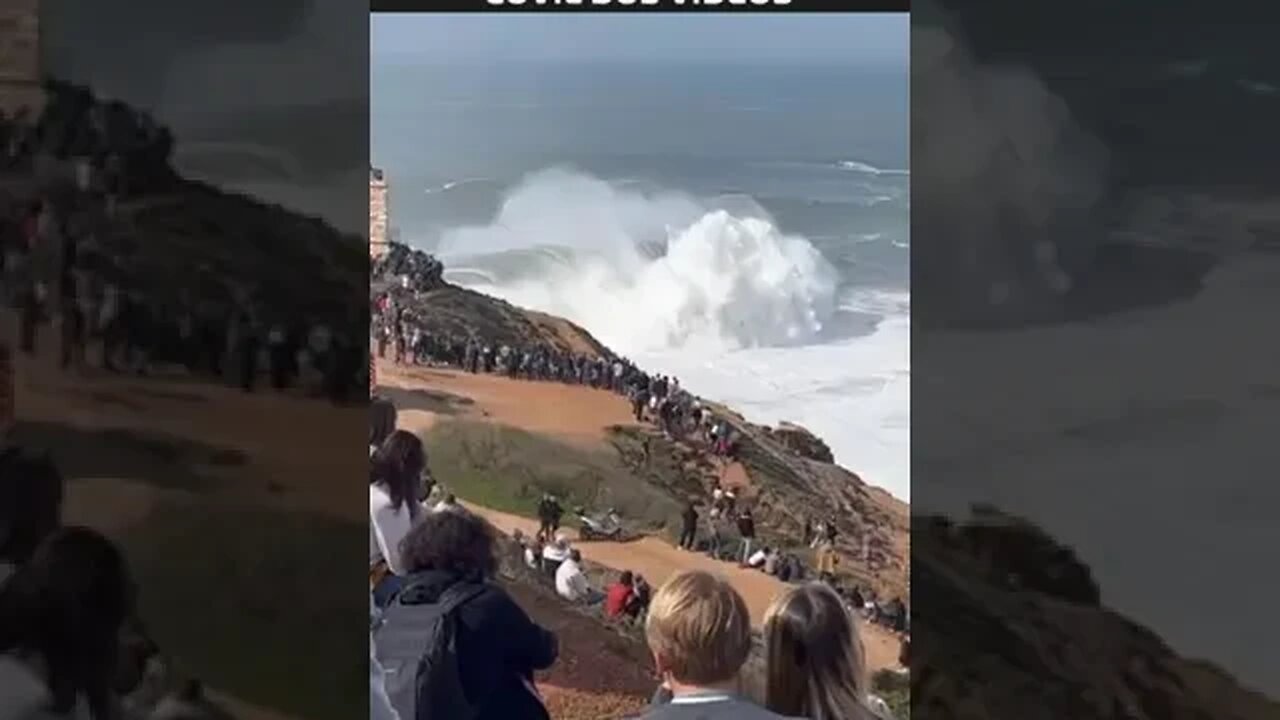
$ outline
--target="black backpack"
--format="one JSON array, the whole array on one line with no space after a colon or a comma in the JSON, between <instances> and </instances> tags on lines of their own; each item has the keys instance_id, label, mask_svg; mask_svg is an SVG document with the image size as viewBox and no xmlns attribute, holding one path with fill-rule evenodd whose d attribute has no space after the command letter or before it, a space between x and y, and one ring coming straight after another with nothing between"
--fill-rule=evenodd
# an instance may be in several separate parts
<instances>
[{"instance_id":1,"label":"black backpack","mask_svg":"<svg viewBox=\"0 0 1280 720\"><path fill-rule=\"evenodd\" d=\"M471 720L478 715L478 708L465 698L458 664L457 629L457 609L486 590L484 584L460 583L450 586L433 602L428 602L424 593L410 581L386 608L374 626L373 639L376 656L384 671L384 686L392 705L402 720Z\"/></svg>"}]
</instances>

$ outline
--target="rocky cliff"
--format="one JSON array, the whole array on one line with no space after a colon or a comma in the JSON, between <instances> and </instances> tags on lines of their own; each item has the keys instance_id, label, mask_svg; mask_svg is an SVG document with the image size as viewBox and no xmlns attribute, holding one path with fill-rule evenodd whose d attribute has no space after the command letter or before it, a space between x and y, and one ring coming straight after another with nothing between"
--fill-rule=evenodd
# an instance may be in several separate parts
<instances>
[{"instance_id":1,"label":"rocky cliff","mask_svg":"<svg viewBox=\"0 0 1280 720\"><path fill-rule=\"evenodd\" d=\"M981 718L1136 720L1257 720L1280 717L1280 705L1242 687L1227 674L1208 664L1180 657L1150 630L1098 604L1098 590L1087 569L1072 554L1029 522L979 507L971 519L959 524L924 516L913 520L914 637L912 667L912 704L934 720Z\"/></svg>"},{"instance_id":2,"label":"rocky cliff","mask_svg":"<svg viewBox=\"0 0 1280 720\"><path fill-rule=\"evenodd\" d=\"M908 506L834 463L832 452L826 443L798 425L786 424L773 428L752 424L726 406L714 408L737 431L740 460L747 476L747 495L753 498L761 542L787 548L803 548L803 524L836 521L843 579L872 589L882 598L909 596ZM589 355L606 356L615 355L583 329L563 319L519 308L503 301L441 281L417 292L388 277L381 277L382 291L390 292L435 332L462 337L474 333L488 343L518 345L542 344ZM682 502L688 500L705 501L710 483L720 472L711 462L707 453L686 443L674 442L647 428L614 427L611 436L613 446L636 475ZM421 283L411 278L409 286Z\"/></svg>"}]
</instances>

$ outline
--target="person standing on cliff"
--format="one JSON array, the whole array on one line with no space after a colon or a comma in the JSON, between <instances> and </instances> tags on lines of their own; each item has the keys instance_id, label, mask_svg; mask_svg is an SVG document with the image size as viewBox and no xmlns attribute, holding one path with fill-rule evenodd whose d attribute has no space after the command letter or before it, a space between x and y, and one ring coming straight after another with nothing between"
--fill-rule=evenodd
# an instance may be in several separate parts
<instances>
[{"instance_id":1,"label":"person standing on cliff","mask_svg":"<svg viewBox=\"0 0 1280 720\"><path fill-rule=\"evenodd\" d=\"M697 511L693 502L688 502L684 510L682 516L682 531L679 542L679 547L686 550L693 550L696 542L696 534L697 522L699 518Z\"/></svg>"},{"instance_id":2,"label":"person standing on cliff","mask_svg":"<svg viewBox=\"0 0 1280 720\"><path fill-rule=\"evenodd\" d=\"M238 346L238 355L240 367L240 383L242 391L253 394L257 377L258 363L259 340L250 312L246 310L241 313L239 321Z\"/></svg>"},{"instance_id":3,"label":"person standing on cliff","mask_svg":"<svg viewBox=\"0 0 1280 720\"><path fill-rule=\"evenodd\" d=\"M751 509L748 507L742 510L737 519L737 524L739 532L742 538L742 550L740 560L741 565L747 565L751 557L755 538L755 527Z\"/></svg>"},{"instance_id":4,"label":"person standing on cliff","mask_svg":"<svg viewBox=\"0 0 1280 720\"><path fill-rule=\"evenodd\" d=\"M649 396L647 388L642 387L638 387L633 390L632 398L633 414L637 422L643 422L644 418L644 410L648 402Z\"/></svg>"}]
</instances>

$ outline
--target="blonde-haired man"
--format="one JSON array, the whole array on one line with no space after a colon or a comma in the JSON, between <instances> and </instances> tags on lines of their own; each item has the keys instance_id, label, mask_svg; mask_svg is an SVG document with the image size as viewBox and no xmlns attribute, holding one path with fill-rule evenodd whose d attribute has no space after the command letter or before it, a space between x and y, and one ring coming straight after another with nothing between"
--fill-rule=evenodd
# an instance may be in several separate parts
<instances>
[{"instance_id":1,"label":"blonde-haired man","mask_svg":"<svg viewBox=\"0 0 1280 720\"><path fill-rule=\"evenodd\" d=\"M738 675L749 654L752 644L750 615L742 598L724 579L703 571L688 571L672 576L652 597L646 624L646 635L664 690L640 720L779 720L780 716L753 704L738 694Z\"/></svg>"}]
</instances>

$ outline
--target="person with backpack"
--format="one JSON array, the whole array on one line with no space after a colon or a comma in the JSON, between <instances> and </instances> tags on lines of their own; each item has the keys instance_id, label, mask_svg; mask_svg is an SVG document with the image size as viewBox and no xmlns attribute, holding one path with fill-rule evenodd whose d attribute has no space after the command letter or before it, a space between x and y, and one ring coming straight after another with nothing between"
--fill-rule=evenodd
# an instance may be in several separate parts
<instances>
[{"instance_id":1,"label":"person with backpack","mask_svg":"<svg viewBox=\"0 0 1280 720\"><path fill-rule=\"evenodd\" d=\"M504 590L490 581L497 571L496 533L485 519L470 513L428 513L409 532L401 547L401 558L407 572L401 591L381 613L373 630L375 653L384 673L384 687L401 720L551 720L533 683L533 672L551 667L559 655L557 636L534 623Z\"/></svg>"}]
</instances>

